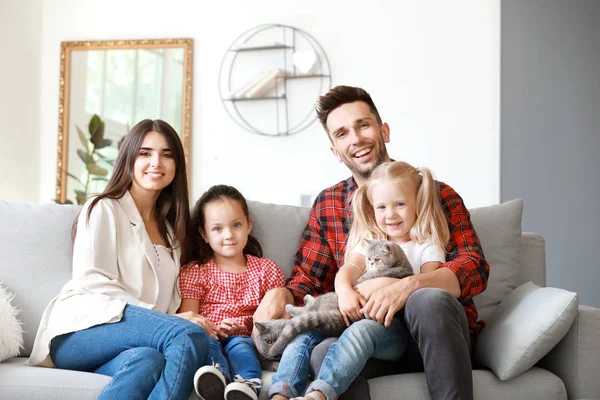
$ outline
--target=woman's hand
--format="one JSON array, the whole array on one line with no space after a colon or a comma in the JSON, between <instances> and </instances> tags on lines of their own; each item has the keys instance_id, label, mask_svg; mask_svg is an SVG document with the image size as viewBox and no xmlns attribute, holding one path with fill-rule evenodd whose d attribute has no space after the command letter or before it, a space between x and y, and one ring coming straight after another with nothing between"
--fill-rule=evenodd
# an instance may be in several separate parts
<instances>
[{"instance_id":1,"label":"woman's hand","mask_svg":"<svg viewBox=\"0 0 600 400\"><path fill-rule=\"evenodd\" d=\"M244 327L232 318L222 320L219 326L217 335L221 338L226 338L233 335Z\"/></svg>"},{"instance_id":2,"label":"woman's hand","mask_svg":"<svg viewBox=\"0 0 600 400\"><path fill-rule=\"evenodd\" d=\"M353 322L357 321L363 318L363 316L360 311L362 307L367 303L363 296L353 289L347 289L338 291L338 305L343 317L346 326L348 326Z\"/></svg>"},{"instance_id":3,"label":"woman's hand","mask_svg":"<svg viewBox=\"0 0 600 400\"><path fill-rule=\"evenodd\" d=\"M194 312L190 311L187 311L175 314L175 316L182 318L202 327L212 338L218 339L218 330L213 323L204 317Z\"/></svg>"}]
</instances>

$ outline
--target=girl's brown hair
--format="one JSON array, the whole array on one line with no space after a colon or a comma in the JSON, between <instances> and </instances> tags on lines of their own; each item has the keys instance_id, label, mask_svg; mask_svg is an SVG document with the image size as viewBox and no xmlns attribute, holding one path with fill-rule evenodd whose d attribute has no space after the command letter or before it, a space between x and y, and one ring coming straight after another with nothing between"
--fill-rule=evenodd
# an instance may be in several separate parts
<instances>
[{"instance_id":1,"label":"girl's brown hair","mask_svg":"<svg viewBox=\"0 0 600 400\"><path fill-rule=\"evenodd\" d=\"M184 265L194 261L201 265L211 259L215 255L209 244L202 238L200 231L204 231L205 227L205 220L204 211L209 203L223 199L227 199L235 201L239 203L248 221L250 221L250 217L248 205L246 200L239 190L231 186L223 185L215 185L208 189L195 204L192 214L192 226L195 233L191 236L194 238L194 251L189 252L189 257L181 262ZM248 235L248 240L242 254L249 254L261 258L263 254L261 245L255 237Z\"/></svg>"}]
</instances>

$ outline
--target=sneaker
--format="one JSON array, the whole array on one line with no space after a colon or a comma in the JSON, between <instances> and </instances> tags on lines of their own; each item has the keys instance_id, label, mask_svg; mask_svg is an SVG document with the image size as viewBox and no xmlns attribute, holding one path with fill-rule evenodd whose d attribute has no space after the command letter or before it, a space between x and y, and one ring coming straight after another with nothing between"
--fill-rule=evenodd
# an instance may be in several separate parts
<instances>
[{"instance_id":1,"label":"sneaker","mask_svg":"<svg viewBox=\"0 0 600 400\"><path fill-rule=\"evenodd\" d=\"M229 383L225 389L225 400L258 400L258 390L261 386L261 379L256 379L246 380L237 374L234 378L234 382Z\"/></svg>"},{"instance_id":2,"label":"sneaker","mask_svg":"<svg viewBox=\"0 0 600 400\"><path fill-rule=\"evenodd\" d=\"M211 366L204 366L197 370L194 377L194 388L201 400L223 400L225 391L226 381L225 377L219 369L219 363Z\"/></svg>"}]
</instances>

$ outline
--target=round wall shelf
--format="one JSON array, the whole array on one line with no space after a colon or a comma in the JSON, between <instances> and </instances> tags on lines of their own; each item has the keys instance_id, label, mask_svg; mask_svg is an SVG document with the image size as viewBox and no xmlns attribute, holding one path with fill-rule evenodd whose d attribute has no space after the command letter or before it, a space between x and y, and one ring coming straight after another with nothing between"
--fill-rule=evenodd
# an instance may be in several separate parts
<instances>
[{"instance_id":1,"label":"round wall shelf","mask_svg":"<svg viewBox=\"0 0 600 400\"><path fill-rule=\"evenodd\" d=\"M241 34L228 49L222 61L219 74L219 90L221 99L227 112L239 126L251 132L268 136L288 136L304 130L316 120L315 103L320 95L330 89L332 80L329 62L320 44L309 34L301 29L284 25L270 24L255 27Z\"/></svg>"}]
</instances>

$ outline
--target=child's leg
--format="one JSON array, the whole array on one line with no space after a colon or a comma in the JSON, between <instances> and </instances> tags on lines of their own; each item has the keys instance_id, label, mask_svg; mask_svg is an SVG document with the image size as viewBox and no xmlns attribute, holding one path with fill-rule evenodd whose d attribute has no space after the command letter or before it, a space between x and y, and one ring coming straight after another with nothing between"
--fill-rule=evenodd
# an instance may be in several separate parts
<instances>
[{"instance_id":1,"label":"child's leg","mask_svg":"<svg viewBox=\"0 0 600 400\"><path fill-rule=\"evenodd\" d=\"M397 360L402 357L406 348L408 336L406 326L400 319L394 318L391 327L387 328L377 321L366 319L355 322L343 332L338 341L331 346L323 363L317 378L307 389L307 393L314 391L320 391L329 399L335 399L347 390L353 381L357 377L369 358L376 358L386 360Z\"/></svg>"},{"instance_id":2,"label":"child's leg","mask_svg":"<svg viewBox=\"0 0 600 400\"><path fill-rule=\"evenodd\" d=\"M218 368L223 374L227 382L230 382L232 379L231 369L228 360L225 355L222 342L218 340L211 337L210 339L209 346L208 357L207 355L206 365L212 366L216 366L218 363Z\"/></svg>"},{"instance_id":3,"label":"child's leg","mask_svg":"<svg viewBox=\"0 0 600 400\"><path fill-rule=\"evenodd\" d=\"M256 379L261 380L262 371L257 352L252 338L248 336L233 336L223 341L223 349L225 356L229 361L230 371L232 376L240 375L243 378L247 380Z\"/></svg>"},{"instance_id":4,"label":"child's leg","mask_svg":"<svg viewBox=\"0 0 600 400\"><path fill-rule=\"evenodd\" d=\"M217 340L211 337L209 344L209 349L207 358L205 362L207 364L197 370L194 376L194 388L199 397L204 400L223 400L224 394L227 383L231 381L231 375L229 365L227 360L223 353L222 344Z\"/></svg>"},{"instance_id":5,"label":"child's leg","mask_svg":"<svg viewBox=\"0 0 600 400\"><path fill-rule=\"evenodd\" d=\"M288 345L284 351L277 371L272 377L272 384L269 389L269 398L277 394L290 398L297 397L303 392L309 377L309 370L310 354L315 346L327 337L325 334L314 332L307 332L299 335Z\"/></svg>"}]
</instances>

